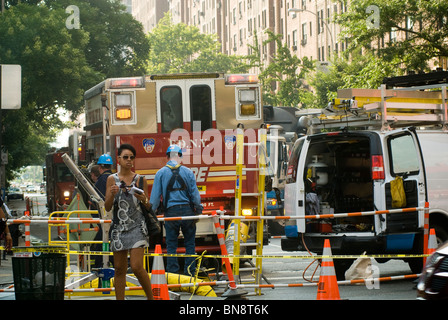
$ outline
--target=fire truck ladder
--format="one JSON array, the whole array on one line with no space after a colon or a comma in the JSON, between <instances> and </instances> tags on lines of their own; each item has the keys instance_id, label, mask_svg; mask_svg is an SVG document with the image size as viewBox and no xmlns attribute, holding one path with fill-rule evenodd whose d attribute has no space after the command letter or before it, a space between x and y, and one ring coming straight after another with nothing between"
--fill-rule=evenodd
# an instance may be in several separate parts
<instances>
[{"instance_id":1,"label":"fire truck ladder","mask_svg":"<svg viewBox=\"0 0 448 320\"><path fill-rule=\"evenodd\" d=\"M252 143L244 143L244 132L243 125L239 124L236 130L236 173L235 196L235 216L242 216L242 207L241 205L243 196L250 196L257 197L258 201L257 211L256 212L259 217L263 216L266 208L266 203L265 180L268 161L266 153L267 130L264 125L258 131L258 142ZM261 284L262 272L262 259L260 257L263 252L263 234L264 224L263 219L257 219L256 224L256 254L257 256L255 266L255 280L256 284ZM258 185L256 193L243 193L242 189L243 173L249 171L258 171ZM252 168L244 167L244 147L257 147L257 161L258 167ZM234 245L234 251L235 255L240 255L240 246L253 246L253 243L241 243L241 234L240 229L241 219L235 219L234 228L235 228ZM235 259L233 266L234 275L239 276L239 259ZM256 294L261 295L261 290L256 288Z\"/></svg>"},{"instance_id":2,"label":"fire truck ladder","mask_svg":"<svg viewBox=\"0 0 448 320\"><path fill-rule=\"evenodd\" d=\"M420 127L432 126L444 130L448 130L447 95L447 83L429 86L392 89L386 89L386 85L381 85L380 89L343 89L338 91L338 98L333 100L326 108L313 111L307 110L299 111L295 115L311 115L310 124L313 134L315 129L331 129L348 127L369 128L379 128L384 131L395 128L411 126ZM440 88L440 91L422 91L420 90Z\"/></svg>"}]
</instances>

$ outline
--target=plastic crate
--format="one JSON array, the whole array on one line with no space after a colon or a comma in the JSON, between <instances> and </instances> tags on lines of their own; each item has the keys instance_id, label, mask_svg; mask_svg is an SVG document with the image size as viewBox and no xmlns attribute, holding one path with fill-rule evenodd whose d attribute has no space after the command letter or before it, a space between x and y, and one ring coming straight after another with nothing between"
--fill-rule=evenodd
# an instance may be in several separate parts
<instances>
[{"instance_id":1,"label":"plastic crate","mask_svg":"<svg viewBox=\"0 0 448 320\"><path fill-rule=\"evenodd\" d=\"M64 300L65 280L65 272L67 263L65 254L49 253L29 253L16 255L12 259L12 263L14 283L15 293L16 300Z\"/></svg>"}]
</instances>

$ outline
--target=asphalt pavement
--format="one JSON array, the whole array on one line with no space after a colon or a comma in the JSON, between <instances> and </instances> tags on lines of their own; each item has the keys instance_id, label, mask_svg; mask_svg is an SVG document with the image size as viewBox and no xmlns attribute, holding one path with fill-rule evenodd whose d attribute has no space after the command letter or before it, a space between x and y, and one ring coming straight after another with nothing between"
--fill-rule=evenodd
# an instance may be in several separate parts
<instances>
[{"instance_id":1,"label":"asphalt pavement","mask_svg":"<svg viewBox=\"0 0 448 320\"><path fill-rule=\"evenodd\" d=\"M313 260L283 259L263 259L263 284L273 284L308 283L311 278L315 283L319 276L319 270L309 264ZM339 286L341 299L345 301L362 300L380 301L395 300L416 300L415 281L407 280L405 281L394 281L387 283L383 283L377 288L368 288L364 285ZM263 288L260 295L252 288L238 289L235 293L245 292L241 300L252 303L261 303L269 301L291 301L304 300L309 301L316 300L317 285L298 287L289 287ZM12 255L2 255L0 262L0 290L13 285ZM411 273L407 264L401 261L392 261L382 264L377 264L381 277L407 274ZM217 297L205 297L183 292L179 294L180 300L209 302L214 301L228 301L220 295L227 290L223 287L214 287ZM38 245L48 243L48 226L44 224L31 224L32 245ZM270 244L264 247L263 253L267 255L286 255L290 256L297 255L302 256L308 254L304 252L286 253L281 250L280 239L271 239ZM34 210L35 215L46 216L44 197L40 195L35 195L33 202L38 203ZM252 271L242 271L239 279L241 283L253 284L254 280ZM17 211L21 215L25 205L25 201L13 200L8 204L10 208ZM114 296L100 296L98 297L70 297L69 300L114 300ZM15 300L14 292L0 292L0 300ZM144 300L144 296L129 296L129 300ZM24 246L24 239L22 236L19 240L19 246ZM241 267L251 267L247 263ZM237 295L230 299L238 299Z\"/></svg>"}]
</instances>

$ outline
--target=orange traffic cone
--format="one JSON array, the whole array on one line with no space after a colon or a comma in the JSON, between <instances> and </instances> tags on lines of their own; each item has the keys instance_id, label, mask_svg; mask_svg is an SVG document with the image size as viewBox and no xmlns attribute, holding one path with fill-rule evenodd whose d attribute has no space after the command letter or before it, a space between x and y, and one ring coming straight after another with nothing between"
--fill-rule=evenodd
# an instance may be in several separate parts
<instances>
[{"instance_id":1,"label":"orange traffic cone","mask_svg":"<svg viewBox=\"0 0 448 320\"><path fill-rule=\"evenodd\" d=\"M436 236L435 229L431 228L428 242L428 254L431 255L435 250L436 252L437 246L437 241Z\"/></svg>"},{"instance_id":2,"label":"orange traffic cone","mask_svg":"<svg viewBox=\"0 0 448 320\"><path fill-rule=\"evenodd\" d=\"M165 273L164 265L162 256L155 256L154 258L152 270L151 275L151 282L152 292L155 300L169 300L169 294L166 280ZM155 253L158 254L162 254L161 246L156 244Z\"/></svg>"},{"instance_id":3,"label":"orange traffic cone","mask_svg":"<svg viewBox=\"0 0 448 320\"><path fill-rule=\"evenodd\" d=\"M340 297L335 270L333 260L330 258L322 258L321 270L318 287L317 296L317 300L340 300ZM329 239L325 239L324 245L323 256L332 256L331 250L330 243Z\"/></svg>"}]
</instances>

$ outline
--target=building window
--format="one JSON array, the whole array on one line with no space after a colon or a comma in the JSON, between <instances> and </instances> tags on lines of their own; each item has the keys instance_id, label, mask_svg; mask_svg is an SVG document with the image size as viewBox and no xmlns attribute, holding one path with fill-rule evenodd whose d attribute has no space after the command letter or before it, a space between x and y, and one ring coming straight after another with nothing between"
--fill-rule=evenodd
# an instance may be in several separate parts
<instances>
[{"instance_id":1,"label":"building window","mask_svg":"<svg viewBox=\"0 0 448 320\"><path fill-rule=\"evenodd\" d=\"M302 26L302 38L301 43L303 46L306 45L307 41L307 23L303 23Z\"/></svg>"}]
</instances>

